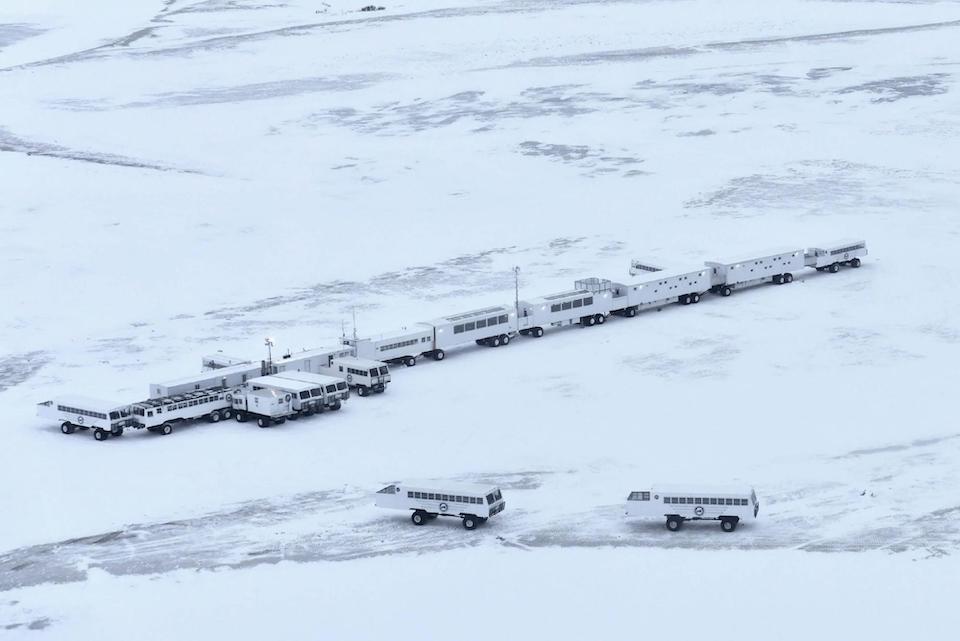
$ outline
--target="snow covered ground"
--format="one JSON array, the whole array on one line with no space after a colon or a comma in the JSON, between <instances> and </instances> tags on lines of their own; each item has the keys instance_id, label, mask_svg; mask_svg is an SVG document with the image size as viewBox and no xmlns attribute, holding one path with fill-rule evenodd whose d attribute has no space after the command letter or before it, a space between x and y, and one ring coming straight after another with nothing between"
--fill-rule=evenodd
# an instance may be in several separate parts
<instances>
[{"instance_id":1,"label":"snow covered ground","mask_svg":"<svg viewBox=\"0 0 960 641\"><path fill-rule=\"evenodd\" d=\"M706 630L719 638L949 638L960 573L960 434L954 418L960 315L954 259L960 249L960 2L410 1L370 13L342 1L6 1L0 8L0 403L5 426L0 461L0 633L13 638L90 639L251 638L626 638ZM860 270L801 274L791 286L759 288L586 329L570 328L495 350L470 347L395 373L387 394L349 401L342 412L262 430L245 423L196 424L167 437L135 432L101 444L35 418L35 403L66 391L133 401L146 396L148 384L198 371L201 355L218 350L262 359L265 335L289 350L334 343L356 308L361 335L513 298L513 265L521 267L521 297L549 293L593 274L627 282L631 257L685 266L730 253L851 236L867 238L871 253ZM627 523L621 514L626 493L656 482L751 483L762 501L759 519L725 535L712 522L669 533L661 523ZM443 520L415 529L405 515L377 511L367 493L411 476L500 483L508 510L472 533Z\"/></svg>"}]
</instances>

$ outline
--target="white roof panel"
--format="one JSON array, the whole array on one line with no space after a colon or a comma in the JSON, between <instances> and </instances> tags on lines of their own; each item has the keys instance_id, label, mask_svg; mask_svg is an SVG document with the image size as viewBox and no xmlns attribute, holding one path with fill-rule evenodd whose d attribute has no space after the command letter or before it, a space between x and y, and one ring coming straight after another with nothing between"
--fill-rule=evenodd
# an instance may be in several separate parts
<instances>
[{"instance_id":1,"label":"white roof panel","mask_svg":"<svg viewBox=\"0 0 960 641\"><path fill-rule=\"evenodd\" d=\"M485 495L499 488L499 486L492 484L480 484L441 480L431 480L416 479L396 484L402 488L414 488L438 491L442 493Z\"/></svg>"},{"instance_id":2,"label":"white roof panel","mask_svg":"<svg viewBox=\"0 0 960 641\"><path fill-rule=\"evenodd\" d=\"M250 363L245 363L228 367L212 369L197 373L192 375L166 381L157 384L169 387L172 386L186 384L197 381L201 381L219 378L232 374L246 373L252 371L260 372L260 364Z\"/></svg>"},{"instance_id":3,"label":"white roof panel","mask_svg":"<svg viewBox=\"0 0 960 641\"><path fill-rule=\"evenodd\" d=\"M310 389L311 385L301 379L290 378L277 375L269 375L248 380L247 384L253 386L274 387L280 389L300 391L306 391Z\"/></svg>"},{"instance_id":4,"label":"white roof panel","mask_svg":"<svg viewBox=\"0 0 960 641\"><path fill-rule=\"evenodd\" d=\"M292 381L300 381L314 385L325 385L333 383L344 382L344 379L338 377L299 371L287 371L272 375L276 377Z\"/></svg>"},{"instance_id":5,"label":"white roof panel","mask_svg":"<svg viewBox=\"0 0 960 641\"><path fill-rule=\"evenodd\" d=\"M753 491L752 487L745 485L724 485L702 484L678 485L680 484L658 484L651 487L652 491L659 494L691 496L695 497L702 496L712 496L749 497Z\"/></svg>"},{"instance_id":6,"label":"white roof panel","mask_svg":"<svg viewBox=\"0 0 960 641\"><path fill-rule=\"evenodd\" d=\"M631 285L645 284L679 276L685 276L691 274L697 274L700 272L708 272L707 266L700 266L687 269L677 268L670 268L655 272L646 272L637 274L637 276L642 278Z\"/></svg>"},{"instance_id":7,"label":"white roof panel","mask_svg":"<svg viewBox=\"0 0 960 641\"><path fill-rule=\"evenodd\" d=\"M823 243L809 246L809 249L830 249L846 247L860 244L867 245L863 239L846 238L848 239L841 239L832 241L827 243Z\"/></svg>"}]
</instances>

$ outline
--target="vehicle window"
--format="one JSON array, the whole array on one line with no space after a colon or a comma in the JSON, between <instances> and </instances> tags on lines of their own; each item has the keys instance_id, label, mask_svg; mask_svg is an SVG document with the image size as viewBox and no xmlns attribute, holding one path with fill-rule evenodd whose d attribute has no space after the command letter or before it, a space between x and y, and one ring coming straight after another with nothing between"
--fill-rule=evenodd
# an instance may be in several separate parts
<instances>
[{"instance_id":1,"label":"vehicle window","mask_svg":"<svg viewBox=\"0 0 960 641\"><path fill-rule=\"evenodd\" d=\"M713 505L717 505L717 499L715 498L711 498L710 500L710 504Z\"/></svg>"},{"instance_id":2,"label":"vehicle window","mask_svg":"<svg viewBox=\"0 0 960 641\"><path fill-rule=\"evenodd\" d=\"M383 366L379 368L380 371L378 372L382 375L385 375L389 373L388 370L389 369L385 366Z\"/></svg>"},{"instance_id":3,"label":"vehicle window","mask_svg":"<svg viewBox=\"0 0 960 641\"><path fill-rule=\"evenodd\" d=\"M496 500L501 500L502 498L501 492L498 488L495 492L495 496Z\"/></svg>"},{"instance_id":4,"label":"vehicle window","mask_svg":"<svg viewBox=\"0 0 960 641\"><path fill-rule=\"evenodd\" d=\"M562 303L562 308L563 310L567 310L571 309L572 305L572 303L568 301Z\"/></svg>"},{"instance_id":5,"label":"vehicle window","mask_svg":"<svg viewBox=\"0 0 960 641\"><path fill-rule=\"evenodd\" d=\"M455 496L454 495L453 501L455 502L462 503L463 501L463 497L459 495Z\"/></svg>"},{"instance_id":6,"label":"vehicle window","mask_svg":"<svg viewBox=\"0 0 960 641\"><path fill-rule=\"evenodd\" d=\"M732 505L732 499L727 498L726 500L725 498L725 504L728 506Z\"/></svg>"},{"instance_id":7,"label":"vehicle window","mask_svg":"<svg viewBox=\"0 0 960 641\"><path fill-rule=\"evenodd\" d=\"M303 399L307 399L310 398L310 392L308 391L304 391L299 393L299 398Z\"/></svg>"},{"instance_id":8,"label":"vehicle window","mask_svg":"<svg viewBox=\"0 0 960 641\"><path fill-rule=\"evenodd\" d=\"M370 369L368 374L370 377L374 377L378 376L378 370L375 368L371 368L373 369Z\"/></svg>"},{"instance_id":9,"label":"vehicle window","mask_svg":"<svg viewBox=\"0 0 960 641\"><path fill-rule=\"evenodd\" d=\"M464 327L466 332L467 331L471 331L475 329L476 327L476 323L474 322L469 322L471 323L466 323Z\"/></svg>"},{"instance_id":10,"label":"vehicle window","mask_svg":"<svg viewBox=\"0 0 960 641\"><path fill-rule=\"evenodd\" d=\"M342 390L346 389L347 388L347 384L344 382L339 382L341 383L337 383L337 389Z\"/></svg>"},{"instance_id":11,"label":"vehicle window","mask_svg":"<svg viewBox=\"0 0 960 641\"><path fill-rule=\"evenodd\" d=\"M114 411L113 411L109 413L111 419L118 419L120 418L119 413L120 412Z\"/></svg>"},{"instance_id":12,"label":"vehicle window","mask_svg":"<svg viewBox=\"0 0 960 641\"><path fill-rule=\"evenodd\" d=\"M414 493L412 491L408 491L407 494L408 498L413 498Z\"/></svg>"},{"instance_id":13,"label":"vehicle window","mask_svg":"<svg viewBox=\"0 0 960 641\"><path fill-rule=\"evenodd\" d=\"M679 500L680 504L686 504L687 502L687 501L686 497L680 497Z\"/></svg>"},{"instance_id":14,"label":"vehicle window","mask_svg":"<svg viewBox=\"0 0 960 641\"><path fill-rule=\"evenodd\" d=\"M551 312L557 312L561 311L561 305L559 304L552 304L551 307Z\"/></svg>"},{"instance_id":15,"label":"vehicle window","mask_svg":"<svg viewBox=\"0 0 960 641\"><path fill-rule=\"evenodd\" d=\"M584 306L588 306L593 304L593 297L591 296L592 297L587 297L583 299Z\"/></svg>"},{"instance_id":16,"label":"vehicle window","mask_svg":"<svg viewBox=\"0 0 960 641\"><path fill-rule=\"evenodd\" d=\"M577 299L572 302L572 306L573 308L577 308L582 307L583 303L583 299Z\"/></svg>"},{"instance_id":17,"label":"vehicle window","mask_svg":"<svg viewBox=\"0 0 960 641\"><path fill-rule=\"evenodd\" d=\"M476 325L477 329L483 328L487 326L487 322L484 318L480 320L476 321Z\"/></svg>"},{"instance_id":18,"label":"vehicle window","mask_svg":"<svg viewBox=\"0 0 960 641\"><path fill-rule=\"evenodd\" d=\"M670 502L669 498L665 496L664 498L663 496L663 503L665 504L669 504Z\"/></svg>"},{"instance_id":19,"label":"vehicle window","mask_svg":"<svg viewBox=\"0 0 960 641\"><path fill-rule=\"evenodd\" d=\"M498 322L501 324L509 322L508 321L508 316L506 315L500 315L498 318Z\"/></svg>"},{"instance_id":20,"label":"vehicle window","mask_svg":"<svg viewBox=\"0 0 960 641\"><path fill-rule=\"evenodd\" d=\"M493 493L486 495L487 504L491 504L495 501Z\"/></svg>"},{"instance_id":21,"label":"vehicle window","mask_svg":"<svg viewBox=\"0 0 960 641\"><path fill-rule=\"evenodd\" d=\"M336 386L331 384L326 386L326 390L328 393L332 393L336 391Z\"/></svg>"}]
</instances>

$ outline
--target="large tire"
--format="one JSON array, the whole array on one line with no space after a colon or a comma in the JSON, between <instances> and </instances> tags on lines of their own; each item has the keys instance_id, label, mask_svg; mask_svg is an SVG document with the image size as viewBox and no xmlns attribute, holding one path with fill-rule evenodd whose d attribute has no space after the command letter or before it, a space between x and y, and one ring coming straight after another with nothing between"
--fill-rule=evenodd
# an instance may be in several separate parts
<instances>
[{"instance_id":1,"label":"large tire","mask_svg":"<svg viewBox=\"0 0 960 641\"><path fill-rule=\"evenodd\" d=\"M213 423L219 422L221 420L221 416L219 412L215 411L208 416L208 420Z\"/></svg>"},{"instance_id":2,"label":"large tire","mask_svg":"<svg viewBox=\"0 0 960 641\"><path fill-rule=\"evenodd\" d=\"M173 430L172 423L166 422L160 426L158 431L162 435L166 436L171 434Z\"/></svg>"},{"instance_id":3,"label":"large tire","mask_svg":"<svg viewBox=\"0 0 960 641\"><path fill-rule=\"evenodd\" d=\"M595 318L596 320L596 324L600 325L604 324L606 320L606 316L603 314L597 314Z\"/></svg>"},{"instance_id":4,"label":"large tire","mask_svg":"<svg viewBox=\"0 0 960 641\"><path fill-rule=\"evenodd\" d=\"M492 347L499 347L501 343L500 338L498 335L497 337L493 337L487 340L490 342L488 344Z\"/></svg>"},{"instance_id":5,"label":"large tire","mask_svg":"<svg viewBox=\"0 0 960 641\"><path fill-rule=\"evenodd\" d=\"M360 397L365 397L369 395L369 388L363 385L361 385L357 387L357 392Z\"/></svg>"},{"instance_id":6,"label":"large tire","mask_svg":"<svg viewBox=\"0 0 960 641\"><path fill-rule=\"evenodd\" d=\"M840 267L838 263L833 263L826 269L831 273L836 273L839 271Z\"/></svg>"},{"instance_id":7,"label":"large tire","mask_svg":"<svg viewBox=\"0 0 960 641\"><path fill-rule=\"evenodd\" d=\"M682 305L689 305L691 302L690 297L687 295L683 295L678 298L678 302Z\"/></svg>"},{"instance_id":8,"label":"large tire","mask_svg":"<svg viewBox=\"0 0 960 641\"><path fill-rule=\"evenodd\" d=\"M411 356L407 356L404 360L404 364L408 367L412 367L416 365L416 361L415 357Z\"/></svg>"},{"instance_id":9,"label":"large tire","mask_svg":"<svg viewBox=\"0 0 960 641\"><path fill-rule=\"evenodd\" d=\"M694 305L695 304L699 303L701 299L701 295L699 293L695 293L691 295L691 301Z\"/></svg>"},{"instance_id":10,"label":"large tire","mask_svg":"<svg viewBox=\"0 0 960 641\"><path fill-rule=\"evenodd\" d=\"M732 532L736 530L738 522L738 519L734 518L725 518L721 520L721 529L725 532Z\"/></svg>"},{"instance_id":11,"label":"large tire","mask_svg":"<svg viewBox=\"0 0 960 641\"><path fill-rule=\"evenodd\" d=\"M588 316L581 319L581 325L585 325L589 327L594 325L596 321L595 317L593 316Z\"/></svg>"},{"instance_id":12,"label":"large tire","mask_svg":"<svg viewBox=\"0 0 960 641\"><path fill-rule=\"evenodd\" d=\"M295 421L296 420L299 418L299 414L297 413L295 413L288 416L289 420Z\"/></svg>"},{"instance_id":13,"label":"large tire","mask_svg":"<svg viewBox=\"0 0 960 641\"><path fill-rule=\"evenodd\" d=\"M854 257L856 258L851 259L850 263L849 263L852 268L858 268L861 266L862 262L860 258L858 257Z\"/></svg>"},{"instance_id":14,"label":"large tire","mask_svg":"<svg viewBox=\"0 0 960 641\"><path fill-rule=\"evenodd\" d=\"M501 346L506 346L510 344L511 339L509 335L505 334L499 337Z\"/></svg>"},{"instance_id":15,"label":"large tire","mask_svg":"<svg viewBox=\"0 0 960 641\"><path fill-rule=\"evenodd\" d=\"M238 422L245 422L247 419L246 413L242 411L237 411L234 415L235 420Z\"/></svg>"},{"instance_id":16,"label":"large tire","mask_svg":"<svg viewBox=\"0 0 960 641\"><path fill-rule=\"evenodd\" d=\"M221 418L224 420L228 420L230 419L232 415L232 411L229 407L220 411Z\"/></svg>"},{"instance_id":17,"label":"large tire","mask_svg":"<svg viewBox=\"0 0 960 641\"><path fill-rule=\"evenodd\" d=\"M781 273L772 277L772 282L777 285L780 285L784 283L784 277Z\"/></svg>"},{"instance_id":18,"label":"large tire","mask_svg":"<svg viewBox=\"0 0 960 641\"><path fill-rule=\"evenodd\" d=\"M793 282L794 278L792 273L785 273L783 276L784 282L789 284Z\"/></svg>"},{"instance_id":19,"label":"large tire","mask_svg":"<svg viewBox=\"0 0 960 641\"><path fill-rule=\"evenodd\" d=\"M722 297L728 297L732 294L733 290L729 286L725 285L720 288L719 292Z\"/></svg>"},{"instance_id":20,"label":"large tire","mask_svg":"<svg viewBox=\"0 0 960 641\"><path fill-rule=\"evenodd\" d=\"M337 400L330 408L331 411L336 411L341 409L342 405L341 401Z\"/></svg>"},{"instance_id":21,"label":"large tire","mask_svg":"<svg viewBox=\"0 0 960 641\"><path fill-rule=\"evenodd\" d=\"M540 338L544 335L544 331L543 328L539 327L535 327L531 332L532 336L536 338Z\"/></svg>"},{"instance_id":22,"label":"large tire","mask_svg":"<svg viewBox=\"0 0 960 641\"><path fill-rule=\"evenodd\" d=\"M668 516L666 520L666 525L667 529L674 532L679 530L682 524L682 518L675 516Z\"/></svg>"},{"instance_id":23,"label":"large tire","mask_svg":"<svg viewBox=\"0 0 960 641\"><path fill-rule=\"evenodd\" d=\"M627 309L626 309L624 313L625 316L629 318L633 318L637 315L637 311L635 308L631 307Z\"/></svg>"},{"instance_id":24,"label":"large tire","mask_svg":"<svg viewBox=\"0 0 960 641\"><path fill-rule=\"evenodd\" d=\"M71 434L75 432L75 426L68 421L61 424L61 432L64 434Z\"/></svg>"},{"instance_id":25,"label":"large tire","mask_svg":"<svg viewBox=\"0 0 960 641\"><path fill-rule=\"evenodd\" d=\"M436 349L432 354L432 358L436 361L441 361L445 358L445 354L444 350L440 349Z\"/></svg>"},{"instance_id":26,"label":"large tire","mask_svg":"<svg viewBox=\"0 0 960 641\"><path fill-rule=\"evenodd\" d=\"M122 436L124 432L124 428L123 427L119 427L117 428L111 429L111 435L117 437L118 437Z\"/></svg>"},{"instance_id":27,"label":"large tire","mask_svg":"<svg viewBox=\"0 0 960 641\"><path fill-rule=\"evenodd\" d=\"M470 530L474 530L477 526L477 518L471 515L468 515L463 518L463 525L465 529Z\"/></svg>"},{"instance_id":28,"label":"large tire","mask_svg":"<svg viewBox=\"0 0 960 641\"><path fill-rule=\"evenodd\" d=\"M271 426L272 422L268 418L262 417L257 417L257 424L259 428L267 428Z\"/></svg>"},{"instance_id":29,"label":"large tire","mask_svg":"<svg viewBox=\"0 0 960 641\"><path fill-rule=\"evenodd\" d=\"M100 428L96 428L94 431L94 436L95 440L100 441L106 441L110 433Z\"/></svg>"},{"instance_id":30,"label":"large tire","mask_svg":"<svg viewBox=\"0 0 960 641\"><path fill-rule=\"evenodd\" d=\"M418 510L413 512L411 516L411 520L414 525L421 526L425 524L428 519L428 515L422 511Z\"/></svg>"}]
</instances>

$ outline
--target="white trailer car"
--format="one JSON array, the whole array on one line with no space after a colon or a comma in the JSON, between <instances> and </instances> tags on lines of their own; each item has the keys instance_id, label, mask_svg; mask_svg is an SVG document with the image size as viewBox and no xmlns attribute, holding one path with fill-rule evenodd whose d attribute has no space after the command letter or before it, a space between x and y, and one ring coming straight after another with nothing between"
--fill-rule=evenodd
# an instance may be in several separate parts
<instances>
[{"instance_id":1,"label":"white trailer car","mask_svg":"<svg viewBox=\"0 0 960 641\"><path fill-rule=\"evenodd\" d=\"M402 363L408 366L415 366L418 356L431 356L440 361L444 354L435 352L434 341L434 327L423 324L419 324L411 329L404 329L369 338L342 338L343 344L353 348L355 357L380 361L388 363Z\"/></svg>"},{"instance_id":2,"label":"white trailer car","mask_svg":"<svg viewBox=\"0 0 960 641\"><path fill-rule=\"evenodd\" d=\"M795 248L784 248L760 253L752 256L738 259L714 261L708 261L704 264L710 269L711 281L710 291L721 296L730 296L734 290L769 282L780 285L794 281L792 271L797 271L805 266L803 249Z\"/></svg>"},{"instance_id":3,"label":"white trailer car","mask_svg":"<svg viewBox=\"0 0 960 641\"><path fill-rule=\"evenodd\" d=\"M516 312L512 307L496 306L461 313L437 319L423 324L434 327L434 349L431 355L437 360L443 360L445 350L468 344L473 341L478 345L486 345L490 347L496 347L509 344L510 340L517 335L518 327Z\"/></svg>"},{"instance_id":4,"label":"white trailer car","mask_svg":"<svg viewBox=\"0 0 960 641\"><path fill-rule=\"evenodd\" d=\"M756 519L759 509L759 503L752 487L720 487L714 488L690 486L657 486L649 490L631 492L627 498L626 513L628 517L645 518L665 518L667 528L672 531L677 531L686 520L719 520L723 531L733 532L741 520Z\"/></svg>"},{"instance_id":5,"label":"white trailer car","mask_svg":"<svg viewBox=\"0 0 960 641\"><path fill-rule=\"evenodd\" d=\"M278 390L261 388L256 390L245 387L237 389L232 392L232 405L235 419L239 422L244 422L251 418L255 418L259 428L265 428L275 424L283 423L292 412L292 395Z\"/></svg>"},{"instance_id":6,"label":"white trailer car","mask_svg":"<svg viewBox=\"0 0 960 641\"><path fill-rule=\"evenodd\" d=\"M350 395L349 387L345 380L339 377L300 371L288 371L273 375L278 378L304 382L311 385L311 397L321 399L321 403L312 409L317 412L321 412L327 409L336 411L340 409L343 401L349 399Z\"/></svg>"},{"instance_id":7,"label":"white trailer car","mask_svg":"<svg viewBox=\"0 0 960 641\"><path fill-rule=\"evenodd\" d=\"M461 518L465 529L472 530L505 509L505 502L498 487L489 485L422 481L415 481L407 483L393 484L378 491L374 496L376 505L383 508L412 511L411 519L414 524L420 526L438 516L444 516Z\"/></svg>"},{"instance_id":8,"label":"white trailer car","mask_svg":"<svg viewBox=\"0 0 960 641\"><path fill-rule=\"evenodd\" d=\"M372 392L383 392L391 379L386 362L354 357L354 348L346 345L331 348L320 348L287 355L272 363L271 372L275 374L290 371L304 371L329 375L345 379L349 387L356 390L360 396L366 396Z\"/></svg>"},{"instance_id":9,"label":"white trailer car","mask_svg":"<svg viewBox=\"0 0 960 641\"><path fill-rule=\"evenodd\" d=\"M322 395L316 398L312 394L312 390L316 389L318 385L301 380L273 375L269 375L252 379L247 382L247 387L253 391L264 390L274 390L280 393L291 395L290 405L291 412L288 418L295 418L302 414L311 414L317 411L322 411Z\"/></svg>"},{"instance_id":10,"label":"white trailer car","mask_svg":"<svg viewBox=\"0 0 960 641\"><path fill-rule=\"evenodd\" d=\"M329 369L335 359L353 356L354 348L343 345L331 347L325 347L306 350L300 352L288 353L273 361L267 368L270 375L286 371L303 371L317 373L329 373Z\"/></svg>"},{"instance_id":11,"label":"white trailer car","mask_svg":"<svg viewBox=\"0 0 960 641\"><path fill-rule=\"evenodd\" d=\"M711 278L710 269L703 267L695 269L671 269L645 273L643 280L626 286L629 305L626 316L635 315L637 311L647 308L660 307L674 303L686 305L699 303L703 294L711 290Z\"/></svg>"},{"instance_id":12,"label":"white trailer car","mask_svg":"<svg viewBox=\"0 0 960 641\"><path fill-rule=\"evenodd\" d=\"M238 387L243 384L250 378L262 376L262 365L258 363L244 363L236 365L210 370L193 375L161 383L150 384L149 398L159 398L177 395L183 393L221 387L226 388Z\"/></svg>"},{"instance_id":13,"label":"white trailer car","mask_svg":"<svg viewBox=\"0 0 960 641\"><path fill-rule=\"evenodd\" d=\"M350 357L334 359L331 367L323 370L337 376L346 379L347 383L352 389L356 389L359 396L366 396L373 392L378 393L384 392L391 378L387 364L383 362L374 360Z\"/></svg>"},{"instance_id":14,"label":"white trailer car","mask_svg":"<svg viewBox=\"0 0 960 641\"><path fill-rule=\"evenodd\" d=\"M578 324L584 327L597 325L605 322L612 309L612 293L609 289L601 291L586 289L585 281L577 281L575 290L534 298L527 301L520 301L519 333L537 338L542 337L546 328ZM599 283L600 279L588 279Z\"/></svg>"},{"instance_id":15,"label":"white trailer car","mask_svg":"<svg viewBox=\"0 0 960 641\"><path fill-rule=\"evenodd\" d=\"M807 249L804 256L806 266L813 267L818 271L828 271L835 274L843 264L855 268L860 267L862 263L861 258L868 254L865 241L861 240L845 239L825 244L821 244Z\"/></svg>"},{"instance_id":16,"label":"white trailer car","mask_svg":"<svg viewBox=\"0 0 960 641\"><path fill-rule=\"evenodd\" d=\"M145 428L149 431L167 435L171 434L175 425L188 421L206 418L211 423L232 417L232 391L222 388L214 388L142 401L131 405L133 420L131 426L137 429Z\"/></svg>"},{"instance_id":17,"label":"white trailer car","mask_svg":"<svg viewBox=\"0 0 960 641\"><path fill-rule=\"evenodd\" d=\"M125 427L131 424L131 414L129 406L110 401L80 396L61 396L38 404L37 415L60 423L60 429L63 434L71 434L77 429L93 429L96 441L105 441L110 435L121 436Z\"/></svg>"}]
</instances>

